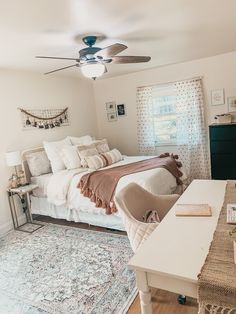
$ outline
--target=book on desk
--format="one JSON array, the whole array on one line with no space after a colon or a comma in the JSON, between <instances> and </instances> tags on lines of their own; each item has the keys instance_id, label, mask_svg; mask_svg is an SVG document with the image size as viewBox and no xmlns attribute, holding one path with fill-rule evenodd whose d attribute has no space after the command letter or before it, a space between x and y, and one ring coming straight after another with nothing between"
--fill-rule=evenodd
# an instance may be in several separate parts
<instances>
[{"instance_id":1,"label":"book on desk","mask_svg":"<svg viewBox=\"0 0 236 314\"><path fill-rule=\"evenodd\" d=\"M227 204L227 223L232 224L236 224L236 204Z\"/></svg>"},{"instance_id":2,"label":"book on desk","mask_svg":"<svg viewBox=\"0 0 236 314\"><path fill-rule=\"evenodd\" d=\"M178 204L176 205L175 214L177 216L188 217L193 216L197 217L212 216L212 214L211 207L207 204Z\"/></svg>"}]
</instances>

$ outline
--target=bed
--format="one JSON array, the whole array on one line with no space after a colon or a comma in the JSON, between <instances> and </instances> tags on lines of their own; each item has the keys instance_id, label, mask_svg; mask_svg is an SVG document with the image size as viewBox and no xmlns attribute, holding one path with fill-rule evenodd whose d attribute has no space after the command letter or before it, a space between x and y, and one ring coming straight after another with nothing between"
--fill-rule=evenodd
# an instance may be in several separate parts
<instances>
[{"instance_id":1,"label":"bed","mask_svg":"<svg viewBox=\"0 0 236 314\"><path fill-rule=\"evenodd\" d=\"M118 212L110 215L106 215L104 208L98 208L91 202L89 198L83 196L77 186L82 176L90 171L88 168L81 168L70 170L63 170L57 173L50 173L32 177L26 159L26 155L32 152L44 151L43 147L27 150L22 153L22 165L27 181L38 185L38 189L34 190L31 199L31 208L32 214L49 216L55 218L65 219L69 221L81 222L112 229L120 230L124 230L123 224ZM177 186L176 179L170 172L163 168L158 168L131 174L121 178L118 183L115 194L128 184L133 181L152 193L157 194L171 194L180 192L180 186ZM150 158L150 156L124 156L123 160L108 167L114 167Z\"/></svg>"}]
</instances>

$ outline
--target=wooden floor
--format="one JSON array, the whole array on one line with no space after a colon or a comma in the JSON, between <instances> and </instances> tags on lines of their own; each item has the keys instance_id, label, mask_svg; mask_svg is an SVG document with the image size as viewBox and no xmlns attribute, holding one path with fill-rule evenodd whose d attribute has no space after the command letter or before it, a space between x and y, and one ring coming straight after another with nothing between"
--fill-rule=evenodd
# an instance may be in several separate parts
<instances>
[{"instance_id":1,"label":"wooden floor","mask_svg":"<svg viewBox=\"0 0 236 314\"><path fill-rule=\"evenodd\" d=\"M197 314L198 310L197 301L191 298L187 298L187 301L185 305L178 304L177 299L177 295L166 291L153 288L152 292L153 314ZM69 222L65 220L61 219L56 219L44 216L37 216L37 220L44 221L42 222L52 223L74 227L104 232L109 232L119 234L127 234L121 231L116 231L94 226L89 226L88 224ZM128 312L128 314L137 314L141 313L139 299L138 295L135 299Z\"/></svg>"},{"instance_id":2,"label":"wooden floor","mask_svg":"<svg viewBox=\"0 0 236 314\"><path fill-rule=\"evenodd\" d=\"M176 294L172 293L166 291L153 288L152 289L152 298L153 310L153 314L197 314L198 312L197 300L191 298L187 298L187 301L185 305L182 305L178 304L177 299L178 296ZM130 308L127 314L134 314L141 313L140 306L139 297L137 296Z\"/></svg>"}]
</instances>

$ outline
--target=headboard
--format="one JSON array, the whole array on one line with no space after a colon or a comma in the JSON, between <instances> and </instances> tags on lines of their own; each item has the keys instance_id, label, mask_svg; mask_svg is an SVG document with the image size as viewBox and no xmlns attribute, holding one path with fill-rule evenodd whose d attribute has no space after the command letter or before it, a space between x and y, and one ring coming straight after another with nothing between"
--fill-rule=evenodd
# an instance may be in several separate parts
<instances>
[{"instance_id":1,"label":"headboard","mask_svg":"<svg viewBox=\"0 0 236 314\"><path fill-rule=\"evenodd\" d=\"M22 159L22 169L24 172L27 184L28 183L30 183L31 174L30 172L26 158L27 155L31 153L37 152L44 151L44 148L42 147L37 147L39 148L27 149L29 150L24 150L21 155Z\"/></svg>"}]
</instances>

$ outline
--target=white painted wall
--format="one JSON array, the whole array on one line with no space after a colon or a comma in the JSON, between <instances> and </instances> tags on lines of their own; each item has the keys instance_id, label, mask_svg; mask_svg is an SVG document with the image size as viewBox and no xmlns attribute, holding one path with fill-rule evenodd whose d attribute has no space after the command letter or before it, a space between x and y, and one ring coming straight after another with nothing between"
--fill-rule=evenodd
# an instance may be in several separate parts
<instances>
[{"instance_id":1,"label":"white painted wall","mask_svg":"<svg viewBox=\"0 0 236 314\"><path fill-rule=\"evenodd\" d=\"M5 152L13 150L21 150L33 147L41 146L43 140L58 140L63 138L68 135L81 135L90 134L96 136L97 128L92 85L90 80L81 80L67 77L45 76L38 74L29 72L0 70L0 108L1 112L0 119L0 217L0 233L8 230L11 225L10 213L7 202L6 191L7 181L11 174L13 169L7 167L5 163ZM51 129L49 130L31 130L23 131L21 123L20 112L16 109L19 107L28 108L63 108L69 106L70 126Z\"/></svg>"},{"instance_id":2,"label":"white painted wall","mask_svg":"<svg viewBox=\"0 0 236 314\"><path fill-rule=\"evenodd\" d=\"M226 99L229 96L236 96L236 85L235 81L236 65L236 52L230 53L183 63L156 68L151 70L147 70L135 73L107 79L98 80L94 82L94 90L97 114L99 137L107 137L111 145L117 147L125 154L137 154L137 135L136 112L136 87L176 81L197 76L203 76L203 82L206 101L206 108L205 106L207 125L211 124L214 120L215 115L227 112L227 105L215 106L210 106L210 91L213 89L225 88ZM118 122L108 122L105 109L105 103L111 101L116 101L117 104L124 103L126 106L127 115L118 118ZM158 151L168 151L173 150L173 147L166 147Z\"/></svg>"}]
</instances>

